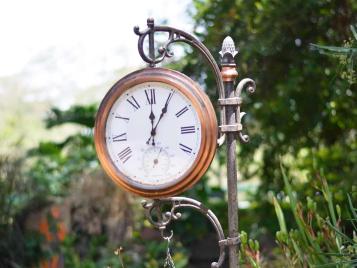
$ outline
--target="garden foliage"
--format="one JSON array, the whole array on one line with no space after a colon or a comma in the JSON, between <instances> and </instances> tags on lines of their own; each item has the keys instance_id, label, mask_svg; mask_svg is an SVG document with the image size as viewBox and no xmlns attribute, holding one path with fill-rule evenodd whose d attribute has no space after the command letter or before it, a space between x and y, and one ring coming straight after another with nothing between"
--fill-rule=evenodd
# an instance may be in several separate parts
<instances>
[{"instance_id":1,"label":"garden foliage","mask_svg":"<svg viewBox=\"0 0 357 268\"><path fill-rule=\"evenodd\" d=\"M263 267L272 262L277 267L302 267L325 266L350 267L356 264L356 216L357 136L356 31L353 26L357 21L357 2L350 0L316 0L300 1L259 0L255 1L232 0L195 0L191 11L195 26L195 33L218 58L221 43L226 35L231 35L239 47L238 66L240 77L250 77L257 81L257 93L253 96L244 96L244 109L247 113L245 125L251 137L251 143L237 148L239 169L244 179L254 179L260 182L258 190L250 192L248 209L240 209L241 249L241 261L249 267ZM65 267L162 267L167 245L154 239L141 239L142 231L149 227L142 217L142 211L133 214L132 239L113 243L104 231L96 235L71 233L54 249L43 248L44 236L26 229L25 220L29 213L54 203L61 203L70 193L72 186L100 169L93 145L93 126L97 105L74 106L66 110L53 109L46 120L47 128L60 128L65 124L79 125L79 131L60 142L44 141L21 156L1 156L0 164L0 267L31 267L56 255L65 256ZM199 214L187 210L179 224L174 224L175 240L183 242L173 244L173 257L176 267L187 267L190 259L190 248L213 231L206 220ZM223 226L227 226L225 191L218 185L213 186L208 175L185 195L201 201L216 213ZM218 99L213 76L194 51L187 49L188 55L181 62L172 64L203 84L213 103ZM215 167L209 174L220 177L225 161L224 150L219 149ZM125 249L115 256L114 251L121 245ZM85 237L86 250L78 251ZM138 211L139 207L132 205L132 211ZM286 169L281 172L281 161ZM324 175L319 178L320 169Z\"/></svg>"}]
</instances>

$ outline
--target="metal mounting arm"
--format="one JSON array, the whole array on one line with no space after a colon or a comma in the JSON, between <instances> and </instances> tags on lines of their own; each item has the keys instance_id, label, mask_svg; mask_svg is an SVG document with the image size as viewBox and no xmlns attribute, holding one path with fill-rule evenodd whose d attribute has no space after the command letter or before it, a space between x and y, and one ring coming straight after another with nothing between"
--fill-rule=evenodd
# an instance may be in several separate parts
<instances>
[{"instance_id":1,"label":"metal mounting arm","mask_svg":"<svg viewBox=\"0 0 357 268\"><path fill-rule=\"evenodd\" d=\"M181 217L181 213L176 211L181 208L190 208L195 210L206 216L210 222L213 226L217 234L219 250L220 254L217 262L213 262L211 265L211 268L219 268L223 263L226 255L225 250L225 246L231 243L238 245L240 242L239 238L233 239L225 239L224 233L221 225L219 221L213 212L209 209L205 207L202 203L190 198L182 197L173 197L147 202L146 200L142 201L142 206L144 207L147 219L157 228L161 231L162 238L166 238L165 231L167 226L174 220L179 220ZM164 205L171 205L171 208L167 211L162 211ZM169 236L172 237L172 230ZM153 220L155 216L157 220Z\"/></svg>"},{"instance_id":2,"label":"metal mounting arm","mask_svg":"<svg viewBox=\"0 0 357 268\"><path fill-rule=\"evenodd\" d=\"M183 31L172 27L166 26L156 26L153 19L149 18L147 21L148 28L141 32L138 26L134 26L134 32L139 36L138 45L138 50L141 57L144 61L148 63L152 67L161 62L167 57L171 58L174 54L170 49L170 45L174 43L182 42L186 43L195 48L196 48L207 61L211 68L214 74L219 97L221 99L225 98L224 92L224 88L223 81L221 77L220 70L214 58L206 46L194 36ZM161 46L157 49L158 55L156 58L154 36L155 32L164 32L169 33L169 37L167 41ZM220 123L225 126L225 110L224 106L220 106ZM147 37L149 38L149 55L146 54L144 50L144 42ZM220 131L218 140L218 144L221 145L224 143L224 136Z\"/></svg>"},{"instance_id":3,"label":"metal mounting arm","mask_svg":"<svg viewBox=\"0 0 357 268\"><path fill-rule=\"evenodd\" d=\"M243 89L247 89L248 93L253 93L256 87L255 82L248 78L242 79L234 91L234 86L235 80L238 75L234 58L237 53L232 38L228 37L223 41L222 51L220 52L222 60L221 64L222 68L221 70L210 52L204 44L192 35L181 30L166 26L156 26L153 19L149 18L147 22L148 29L141 31L138 26L134 27L134 32L139 36L138 45L138 50L141 57L146 62L152 67L161 62L167 57L172 57L173 53L170 49L171 44L179 42L184 42L197 49L207 61L214 74L219 97L218 103L220 107L220 116L219 137L217 142L220 147L226 140L227 148L227 170L228 192L228 207L229 237L225 238L223 230L219 221L212 211L207 208L201 203L193 199L182 197L174 197L155 200L151 202L143 201L142 204L145 210L148 219L154 226L160 230L163 238L170 239L173 235L172 230L169 236L165 234L166 228L172 221L180 219L181 213L175 210L185 208L191 208L206 216L213 226L217 234L220 253L218 261L211 264L211 268L219 268L223 264L226 254L225 252L226 246L229 250L229 260L230 268L237 268L239 265L237 252L240 242L238 230L238 209L237 186L236 145L236 140L239 136L240 141L244 143L249 142L249 136L243 133L242 119L245 113L241 111L242 98L241 95ZM159 32L168 33L168 40L155 51L155 44L154 35ZM149 40L149 56L144 49L144 43L147 37ZM168 211L162 212L165 205L172 205Z\"/></svg>"}]
</instances>

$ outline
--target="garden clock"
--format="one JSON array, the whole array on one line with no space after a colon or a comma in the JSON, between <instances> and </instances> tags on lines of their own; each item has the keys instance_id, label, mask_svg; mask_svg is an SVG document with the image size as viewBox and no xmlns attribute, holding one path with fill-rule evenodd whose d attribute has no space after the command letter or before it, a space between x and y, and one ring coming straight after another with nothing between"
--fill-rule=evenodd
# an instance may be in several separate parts
<instances>
[{"instance_id":1,"label":"garden clock","mask_svg":"<svg viewBox=\"0 0 357 268\"><path fill-rule=\"evenodd\" d=\"M147 68L131 73L120 80L111 88L104 98L99 108L95 125L95 144L97 153L102 166L111 179L126 190L145 197L158 198L177 195L196 183L207 170L215 154L218 130L215 112L210 101L204 91L190 78L179 72L162 68Z\"/></svg>"}]
</instances>

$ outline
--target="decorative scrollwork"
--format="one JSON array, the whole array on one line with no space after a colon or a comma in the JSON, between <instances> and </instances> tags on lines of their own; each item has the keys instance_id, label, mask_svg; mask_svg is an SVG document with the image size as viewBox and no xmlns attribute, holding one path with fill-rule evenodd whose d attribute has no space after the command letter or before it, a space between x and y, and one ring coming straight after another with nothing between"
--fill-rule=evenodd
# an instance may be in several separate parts
<instances>
[{"instance_id":1,"label":"decorative scrollwork","mask_svg":"<svg viewBox=\"0 0 357 268\"><path fill-rule=\"evenodd\" d=\"M220 111L220 130L217 142L220 147L225 141L225 132L232 132L237 133L241 141L245 143L249 141L249 136L242 132L243 127L241 123L245 113L241 111L242 100L241 95L243 89L246 89L249 93L253 93L256 87L255 83L252 79L246 78L241 80L238 84L234 93L234 97L229 98L225 94L225 90L220 68L208 49L196 37L178 29L166 26L156 26L153 19L147 19L147 26L149 27L141 32L138 26L134 27L134 32L139 36L138 45L138 50L141 57L146 62L152 67L161 62L166 58L170 58L174 55L170 48L173 43L179 42L183 42L198 50L207 61L213 72L215 77L219 97ZM193 199L182 197L172 197L149 202L145 201L142 202L146 216L152 225L159 229L163 238L169 241L173 235L172 229L168 233L167 226L174 221L179 220L182 215L177 210L183 208L191 208L199 212L207 218L213 226L217 234L220 253L218 261L211 264L212 268L220 268L225 258L225 247L231 248L235 246L239 246L240 242L239 236L225 238L221 225L214 213L199 202ZM230 82L231 90L233 90L233 84L237 74L235 67L234 57L238 52L235 48L232 38L227 37L223 43L221 54L222 60L221 65L233 68L234 72L226 74ZM155 52L155 41L154 39L155 33L168 33L168 38ZM227 125L226 110L226 106L234 106L235 119L233 123ZM148 37L149 47L148 54L144 49L144 44Z\"/></svg>"},{"instance_id":2,"label":"decorative scrollwork","mask_svg":"<svg viewBox=\"0 0 357 268\"><path fill-rule=\"evenodd\" d=\"M240 81L237 86L235 92L235 96L241 99L242 90L245 89L250 93L254 93L256 89L256 86L255 81L249 78L245 78ZM241 102L240 102L237 107L236 114L237 123L241 125L242 125L242 119L246 113L245 112L241 112ZM249 141L249 137L247 134L243 134L241 129L238 133L240 140L244 143L248 143Z\"/></svg>"},{"instance_id":3,"label":"decorative scrollwork","mask_svg":"<svg viewBox=\"0 0 357 268\"><path fill-rule=\"evenodd\" d=\"M244 78L246 79L242 79L238 84L235 91L237 92L235 93L237 97L241 97L241 96L242 91L245 87L249 93L254 93L256 89L256 85L254 81L255 80L253 80L249 78Z\"/></svg>"},{"instance_id":4,"label":"decorative scrollwork","mask_svg":"<svg viewBox=\"0 0 357 268\"><path fill-rule=\"evenodd\" d=\"M152 202L145 201L147 200L142 201L142 205L145 210L146 217L155 227L159 229L163 238L167 240L172 238L173 234L171 229L169 235L165 235L165 231L168 225L173 221L181 219L182 214L175 210L182 208L191 208L199 212L203 215L206 216L213 226L217 234L220 253L218 261L211 264L211 268L219 268L223 264L225 257L225 247L227 246L227 242L231 239L225 239L224 233L220 223L216 216L211 210L205 207L202 203L190 198L182 197L174 197L157 200L153 200ZM169 205L170 207L168 211L163 211L163 207ZM239 237L236 238L236 244L239 244Z\"/></svg>"},{"instance_id":5,"label":"decorative scrollwork","mask_svg":"<svg viewBox=\"0 0 357 268\"><path fill-rule=\"evenodd\" d=\"M138 43L138 51L142 59L152 67L161 62L167 57L171 57L174 55L170 48L173 43L181 42L185 43L198 50L207 61L211 68L214 74L219 98L224 99L224 87L222 78L220 73L220 69L210 51L196 37L181 30L167 26L156 26L153 19L149 18L147 21L148 28L142 31L141 32L138 26L134 26L134 32L139 36ZM158 56L156 56L155 51L154 34L160 32L169 33L168 40L158 48ZM220 121L223 126L226 121L225 111L224 107L220 107ZM146 54L144 48L144 43L147 37L149 40L149 55ZM223 133L219 133L218 143L219 147L224 141L224 137Z\"/></svg>"},{"instance_id":6,"label":"decorative scrollwork","mask_svg":"<svg viewBox=\"0 0 357 268\"><path fill-rule=\"evenodd\" d=\"M195 41L193 37L188 35L183 35L181 30L175 29L171 27L163 26L155 26L153 19L149 18L147 22L148 27L145 31L140 31L140 28L137 26L134 27L134 32L139 36L138 45L138 50L140 55L144 61L148 63L152 66L161 62L167 57L169 58L174 56L174 53L170 49L170 45L176 42L184 42L190 44ZM167 41L157 49L158 55L156 57L155 50L155 44L149 40L149 56L145 54L144 47L144 42L147 37L154 39L155 32L167 32L169 35Z\"/></svg>"},{"instance_id":7,"label":"decorative scrollwork","mask_svg":"<svg viewBox=\"0 0 357 268\"><path fill-rule=\"evenodd\" d=\"M181 218L181 213L175 211L180 205L180 201L171 201L169 202L165 200L167 199L158 199L150 203L145 200L142 201L142 205L145 210L146 210L146 214L147 218L152 225L159 229L163 227L165 227L170 224L172 220L177 220ZM172 206L170 211L162 212L162 206L166 203L171 203ZM156 215L156 221L154 218Z\"/></svg>"}]
</instances>

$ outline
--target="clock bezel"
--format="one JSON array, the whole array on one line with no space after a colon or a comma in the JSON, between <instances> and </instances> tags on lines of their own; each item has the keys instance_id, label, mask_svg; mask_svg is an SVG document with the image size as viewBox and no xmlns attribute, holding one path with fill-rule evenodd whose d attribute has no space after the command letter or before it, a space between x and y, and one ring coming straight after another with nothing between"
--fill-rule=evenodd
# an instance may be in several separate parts
<instances>
[{"instance_id":1,"label":"clock bezel","mask_svg":"<svg viewBox=\"0 0 357 268\"><path fill-rule=\"evenodd\" d=\"M172 196L176 195L186 190L196 183L207 170L215 155L218 131L217 122L214 109L208 97L202 89L192 79L181 73L173 70L162 68L146 68L131 73L125 76L112 86L102 101L98 110L95 123L94 134L95 147L101 164L104 170L113 181L126 190L133 193L144 197L157 198ZM167 84L179 91L190 101L198 116L201 126L201 145L193 164L179 179L175 179L176 183L164 188L156 189L146 189L137 184L130 183L130 179L115 166L108 152L106 140L106 123L112 107L118 98L129 89L135 86L147 82L158 82Z\"/></svg>"}]
</instances>

